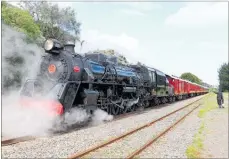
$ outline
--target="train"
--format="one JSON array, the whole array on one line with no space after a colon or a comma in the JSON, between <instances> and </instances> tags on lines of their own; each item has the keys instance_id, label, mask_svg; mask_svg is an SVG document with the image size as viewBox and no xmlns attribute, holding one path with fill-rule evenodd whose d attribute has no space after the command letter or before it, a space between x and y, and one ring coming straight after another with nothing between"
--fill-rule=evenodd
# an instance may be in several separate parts
<instances>
[{"instance_id":1,"label":"train","mask_svg":"<svg viewBox=\"0 0 229 159\"><path fill-rule=\"evenodd\" d=\"M103 110L112 115L117 115L146 108L152 106L167 103L173 103L173 102L191 97L208 93L208 88L172 75L167 74L155 68L149 67L143 64L135 64L123 65L118 63L117 57L113 56L109 56L100 52L86 53L83 55L79 54L74 51L75 44L63 44L55 39L47 39L44 44L45 55L42 58L39 71L35 79L28 79L23 85L20 93L21 97L21 105L31 106L35 103L49 110L52 115L61 116L75 107L84 109L87 113L92 114L98 108Z\"/></svg>"}]
</instances>

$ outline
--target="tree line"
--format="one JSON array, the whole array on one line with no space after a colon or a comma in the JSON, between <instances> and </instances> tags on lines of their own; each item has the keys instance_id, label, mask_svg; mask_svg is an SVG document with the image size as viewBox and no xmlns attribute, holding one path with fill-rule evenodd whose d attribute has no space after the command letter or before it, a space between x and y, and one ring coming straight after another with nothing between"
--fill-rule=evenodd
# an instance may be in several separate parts
<instances>
[{"instance_id":1,"label":"tree line","mask_svg":"<svg viewBox=\"0 0 229 159\"><path fill-rule=\"evenodd\" d=\"M228 93L229 89L229 68L228 63L223 63L218 70L219 87L223 92L227 91Z\"/></svg>"},{"instance_id":2,"label":"tree line","mask_svg":"<svg viewBox=\"0 0 229 159\"><path fill-rule=\"evenodd\" d=\"M219 84L218 89L221 89L221 91L226 92L228 92L229 90L229 68L228 63L224 63L219 67L218 72L218 76ZM199 84L204 84L200 78L199 78L195 75L189 72L185 73L183 73L180 77L180 78L191 81L192 82ZM209 88L212 90L212 89L214 90L213 88Z\"/></svg>"},{"instance_id":3,"label":"tree line","mask_svg":"<svg viewBox=\"0 0 229 159\"><path fill-rule=\"evenodd\" d=\"M188 80L194 83L201 84L203 83L201 79L195 75L189 72L187 72L182 74L181 74L180 78L187 80Z\"/></svg>"},{"instance_id":4,"label":"tree line","mask_svg":"<svg viewBox=\"0 0 229 159\"><path fill-rule=\"evenodd\" d=\"M81 24L76 18L76 13L74 9L70 7L66 7L60 8L57 4L45 1L20 1L19 4L20 7L16 7L8 3L3 1L1 9L2 9L2 19L4 23L15 28L16 29L26 34L31 40L36 41L38 38L43 40L49 38L54 38L62 42L70 41L75 43L75 42L79 41L80 37L80 28Z\"/></svg>"}]
</instances>

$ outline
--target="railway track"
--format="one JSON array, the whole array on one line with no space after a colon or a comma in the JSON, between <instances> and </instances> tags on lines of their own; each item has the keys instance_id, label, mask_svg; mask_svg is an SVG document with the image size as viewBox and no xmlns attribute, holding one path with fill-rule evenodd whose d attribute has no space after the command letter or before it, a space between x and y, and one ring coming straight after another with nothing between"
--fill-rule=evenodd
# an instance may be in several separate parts
<instances>
[{"instance_id":1,"label":"railway track","mask_svg":"<svg viewBox=\"0 0 229 159\"><path fill-rule=\"evenodd\" d=\"M87 159L89 155L102 149L102 148L106 148L108 145L111 146L111 144L117 143L123 139L128 137L142 130L152 126L166 118L184 110L192 106L205 97L207 96L205 96L180 108L157 119L145 124L130 131L122 134L121 135L110 139L102 143L88 149L84 151L80 152L79 152L68 157L69 159L84 158L85 156ZM126 158L133 158L140 154L143 151L161 137L165 134L184 119L202 104L199 104L193 108L184 115L174 123L158 134L154 137L148 141L142 146L130 154L125 157ZM94 156L90 156L89 158L92 157ZM108 156L111 157L113 156Z\"/></svg>"},{"instance_id":2,"label":"railway track","mask_svg":"<svg viewBox=\"0 0 229 159\"><path fill-rule=\"evenodd\" d=\"M14 138L3 140L1 142L1 146L6 146L14 144L21 142L30 141L28 140L33 140L36 138L32 136L23 136L21 137Z\"/></svg>"},{"instance_id":3,"label":"railway track","mask_svg":"<svg viewBox=\"0 0 229 159\"><path fill-rule=\"evenodd\" d=\"M31 136L23 136L21 137L14 138L3 140L1 141L1 145L4 146L6 146L16 144L22 142L33 140L37 139L39 137ZM156 108L168 105L168 103L160 105L153 107L145 108L145 109L139 112L130 112L126 114L122 114L116 117L112 120L110 121L106 121L103 123L111 122L119 120L135 115L143 114L148 112L150 110L154 108ZM70 128L69 130L61 132L56 133L51 136L57 135L61 135L67 133L68 133L82 129L87 129L98 125L93 125L95 126L81 126L74 128ZM189 104L193 104L193 103L198 101L203 98L198 99L198 100L191 103Z\"/></svg>"},{"instance_id":4,"label":"railway track","mask_svg":"<svg viewBox=\"0 0 229 159\"><path fill-rule=\"evenodd\" d=\"M22 136L20 137L13 138L7 139L5 139L1 141L1 146L6 146L16 144L22 142L33 140L37 139L39 137L31 136ZM123 119L134 115L141 114L145 113L151 109L153 108L148 108L143 111L139 113L135 112L130 112L126 114L121 114L121 115L114 118L114 119L110 121L106 121L103 123L111 122ZM55 133L51 136L66 134L64 133L71 133L71 132L83 129L87 129L98 125L94 125L92 126L80 126L68 129L68 130L60 132Z\"/></svg>"}]
</instances>

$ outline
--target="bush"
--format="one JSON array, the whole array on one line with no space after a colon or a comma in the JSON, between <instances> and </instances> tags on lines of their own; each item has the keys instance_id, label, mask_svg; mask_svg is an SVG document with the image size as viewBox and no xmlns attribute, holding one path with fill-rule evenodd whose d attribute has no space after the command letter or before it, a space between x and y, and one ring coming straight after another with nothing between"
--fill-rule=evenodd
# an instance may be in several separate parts
<instances>
[{"instance_id":1,"label":"bush","mask_svg":"<svg viewBox=\"0 0 229 159\"><path fill-rule=\"evenodd\" d=\"M34 21L32 17L29 13L29 12L13 6L9 5L5 2L2 2L2 18L4 23L13 27L22 32L23 32L31 38L34 39L38 38L41 34L39 27Z\"/></svg>"}]
</instances>

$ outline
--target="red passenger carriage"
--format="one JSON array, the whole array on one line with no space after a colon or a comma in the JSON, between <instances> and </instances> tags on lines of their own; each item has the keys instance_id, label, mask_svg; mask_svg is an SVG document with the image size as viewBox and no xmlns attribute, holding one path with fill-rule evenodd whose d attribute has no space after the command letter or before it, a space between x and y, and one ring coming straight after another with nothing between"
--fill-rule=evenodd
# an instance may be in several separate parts
<instances>
[{"instance_id":1,"label":"red passenger carriage","mask_svg":"<svg viewBox=\"0 0 229 159\"><path fill-rule=\"evenodd\" d=\"M178 100L185 99L185 98L195 96L205 92L207 92L208 89L195 83L193 83L189 81L185 80L175 76L166 75L166 76L168 79L169 83L174 89L174 95Z\"/></svg>"}]
</instances>

